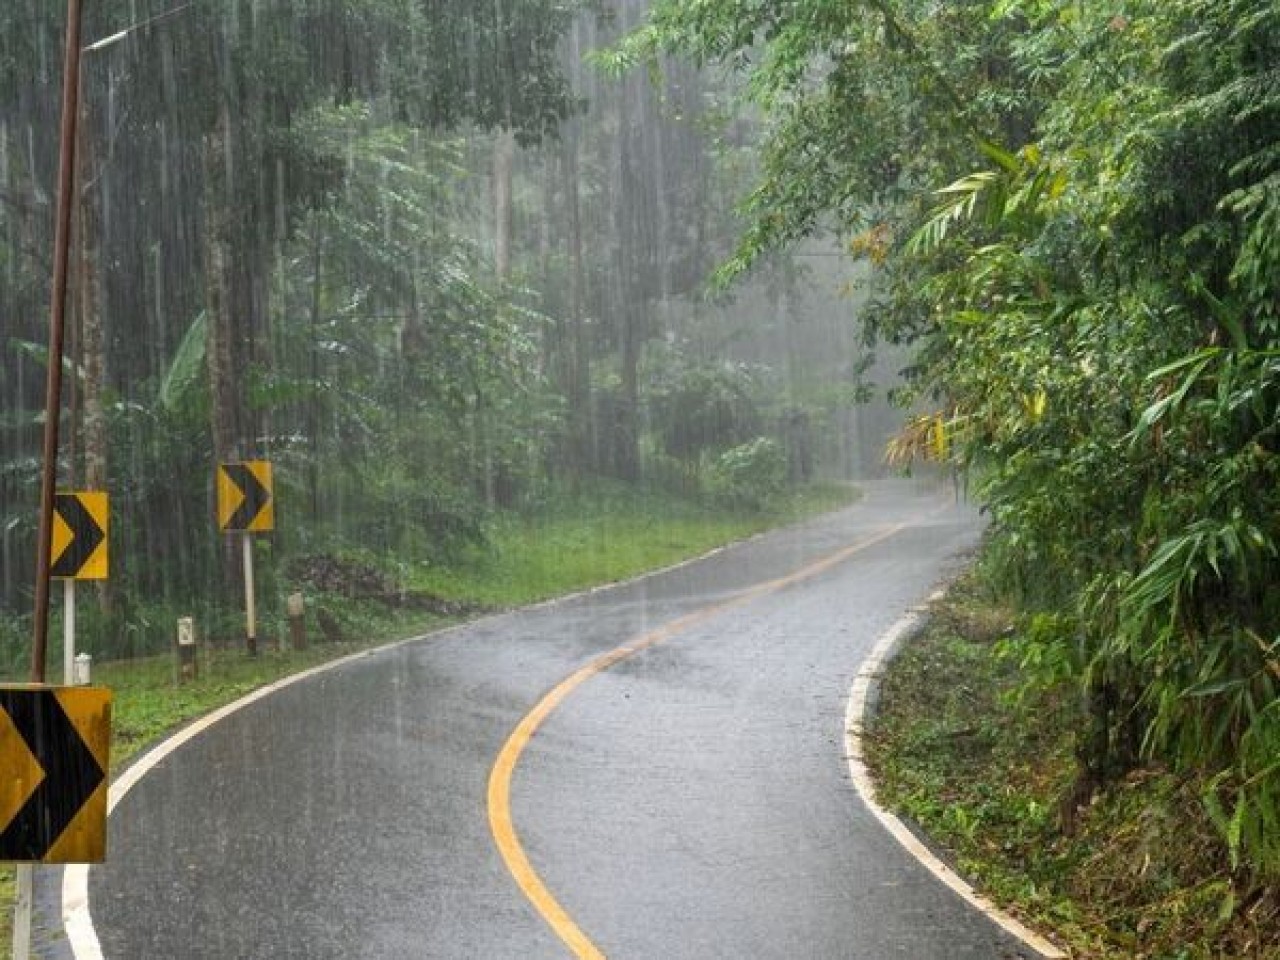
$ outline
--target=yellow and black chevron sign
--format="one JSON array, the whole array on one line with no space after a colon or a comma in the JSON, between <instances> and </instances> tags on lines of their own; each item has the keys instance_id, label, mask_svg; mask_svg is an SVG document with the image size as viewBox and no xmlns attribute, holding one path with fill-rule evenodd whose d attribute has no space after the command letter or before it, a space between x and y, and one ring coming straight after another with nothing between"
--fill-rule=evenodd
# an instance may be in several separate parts
<instances>
[{"instance_id":1,"label":"yellow and black chevron sign","mask_svg":"<svg viewBox=\"0 0 1280 960\"><path fill-rule=\"evenodd\" d=\"M65 688L0 686L0 861L60 863L100 863L105 857L108 755L110 736L111 693L106 688L72 687Z\"/></svg>"},{"instance_id":2,"label":"yellow and black chevron sign","mask_svg":"<svg viewBox=\"0 0 1280 960\"><path fill-rule=\"evenodd\" d=\"M225 531L267 532L274 529L274 502L272 486L272 465L268 460L220 464L217 473L217 508L219 529Z\"/></svg>"},{"instance_id":3,"label":"yellow and black chevron sign","mask_svg":"<svg viewBox=\"0 0 1280 960\"><path fill-rule=\"evenodd\" d=\"M50 576L56 579L101 580L108 578L109 562L108 534L109 516L109 501L107 493L99 491L58 492L55 497L52 535Z\"/></svg>"}]
</instances>

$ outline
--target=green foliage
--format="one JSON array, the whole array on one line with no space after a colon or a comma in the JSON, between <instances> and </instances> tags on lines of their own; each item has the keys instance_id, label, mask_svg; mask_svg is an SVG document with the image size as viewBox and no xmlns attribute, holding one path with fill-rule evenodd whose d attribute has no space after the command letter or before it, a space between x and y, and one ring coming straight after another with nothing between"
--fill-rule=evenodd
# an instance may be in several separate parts
<instances>
[{"instance_id":1,"label":"green foliage","mask_svg":"<svg viewBox=\"0 0 1280 960\"><path fill-rule=\"evenodd\" d=\"M621 484L595 481L573 496L556 490L545 507L523 516L506 514L494 520L487 543L445 563L425 562L411 566L408 577L412 586L446 598L475 601L501 607L542 600L606 582L613 582L680 561L781 523L804 519L846 504L857 494L848 488L803 490L773 500L772 511L744 513L696 499L674 496L668 491L644 492Z\"/></svg>"},{"instance_id":2,"label":"green foliage","mask_svg":"<svg viewBox=\"0 0 1280 960\"><path fill-rule=\"evenodd\" d=\"M190 406L194 401L194 396L203 386L201 375L205 359L205 350L207 334L207 315L203 310L194 319L183 338L161 382L157 399L162 407L171 414Z\"/></svg>"},{"instance_id":3,"label":"green foliage","mask_svg":"<svg viewBox=\"0 0 1280 960\"><path fill-rule=\"evenodd\" d=\"M1064 795L1070 799L1076 741L1087 720L1071 683L1078 666L1062 671L1034 657L1037 649L1051 657L1075 628L1060 615L1037 615L1025 630L1015 609L993 601L982 577L966 577L931 609L931 621L887 669L866 748L881 801L918 822L988 894L1011 905L1075 956L1128 960L1135 957L1181 957L1202 960L1275 956L1280 949L1280 903L1266 883L1243 872L1228 845L1244 835L1244 807L1227 785L1152 764L1135 771L1070 814L1070 829L1064 829ZM1031 655L1028 672L1004 653Z\"/></svg>"},{"instance_id":4,"label":"green foliage","mask_svg":"<svg viewBox=\"0 0 1280 960\"><path fill-rule=\"evenodd\" d=\"M986 467L982 481L1011 561L1025 568L1046 562L1076 586L1058 601L1077 605L1087 658L1078 672L1107 729L1083 758L1100 770L1121 770L1138 753L1123 730L1140 729L1144 753L1213 774L1213 795L1235 789L1232 817L1220 819L1228 846L1264 874L1280 868L1274 823L1280 781L1271 759L1280 747L1275 724L1277 607L1276 438L1279 387L1270 313L1247 307L1274 300L1274 286L1243 290L1239 280L1261 275L1237 264L1255 240L1246 219L1225 217L1229 187L1214 157L1210 192L1196 199L1180 190L1175 204L1149 184L1136 190L1134 178L1173 175L1164 133L1183 140L1217 130L1218 150L1253 157L1255 116L1221 102L1234 116L1191 112L1169 87L1134 74L1147 114L1131 119L1121 151L1104 142L1081 164L1078 101L1073 98L1050 107L1046 147L1077 150L1073 174L1001 163L997 170L959 180L918 236L912 252L967 250L967 259L938 273L932 289L948 310L935 373L946 382L968 437L967 458ZM1184 40L1146 34L1147 57L1131 48L1116 69L1154 61L1184 78ZM1150 224L1176 228L1183 242L1173 247ZM1034 390L1048 398L1033 414L1027 399ZM1131 258L1141 254L1152 266L1136 276ZM964 222L966 238L948 243L948 232ZM1228 158L1223 170L1257 169ZM1231 346L1200 346L1205 336ZM1246 128L1222 143L1230 127ZM1208 162L1200 149L1190 162Z\"/></svg>"},{"instance_id":5,"label":"green foliage","mask_svg":"<svg viewBox=\"0 0 1280 960\"><path fill-rule=\"evenodd\" d=\"M920 2L805 0L784 5L732 0L692 4L667 0L654 4L650 22L601 59L614 71L642 62L656 64L659 51L682 54L701 64L716 64L745 75L747 96L765 110L770 134L764 143L759 181L743 206L750 220L737 252L721 271L722 280L746 270L765 253L835 222L837 229L874 224L893 213L894 205L961 159L978 156L977 144L1026 127L1026 90L1012 79L1006 47L1011 26L987 19L988 3L977 0L942 5Z\"/></svg>"},{"instance_id":6,"label":"green foliage","mask_svg":"<svg viewBox=\"0 0 1280 960\"><path fill-rule=\"evenodd\" d=\"M522 305L529 292L504 288L492 278L480 247L460 231L467 213L461 143L423 138L418 130L378 119L371 104L354 104L317 107L298 122L299 135L317 156L346 162L344 191L332 197L326 209L309 213L289 251L298 268L287 275L279 361L256 385L254 403L277 416L283 479L310 505L312 521L340 541L439 559L482 540L490 510L536 495L543 458L559 433L560 409L533 359L546 317Z\"/></svg>"},{"instance_id":7,"label":"green foliage","mask_svg":"<svg viewBox=\"0 0 1280 960\"><path fill-rule=\"evenodd\" d=\"M706 452L738 444L759 433L761 426L758 399L762 392L758 370L742 364L695 364L673 353L650 387L649 397L652 425L664 452L678 459L695 462Z\"/></svg>"},{"instance_id":8,"label":"green foliage","mask_svg":"<svg viewBox=\"0 0 1280 960\"><path fill-rule=\"evenodd\" d=\"M522 142L532 144L556 134L559 125L579 106L564 75L558 45L578 14L598 5L596 0L500 0L484 4L403 3L392 13L395 25L390 37L396 55L390 65L390 88L408 120L424 125L454 128L470 122L485 130L512 128Z\"/></svg>"},{"instance_id":9,"label":"green foliage","mask_svg":"<svg viewBox=\"0 0 1280 960\"><path fill-rule=\"evenodd\" d=\"M731 448L715 457L707 472L706 488L712 497L737 509L762 510L771 504L786 488L787 476L787 460L781 446L776 440L766 437L758 437L748 442Z\"/></svg>"},{"instance_id":10,"label":"green foliage","mask_svg":"<svg viewBox=\"0 0 1280 960\"><path fill-rule=\"evenodd\" d=\"M0 617L0 676L16 680L28 676L30 655L29 648L31 628L28 618Z\"/></svg>"}]
</instances>

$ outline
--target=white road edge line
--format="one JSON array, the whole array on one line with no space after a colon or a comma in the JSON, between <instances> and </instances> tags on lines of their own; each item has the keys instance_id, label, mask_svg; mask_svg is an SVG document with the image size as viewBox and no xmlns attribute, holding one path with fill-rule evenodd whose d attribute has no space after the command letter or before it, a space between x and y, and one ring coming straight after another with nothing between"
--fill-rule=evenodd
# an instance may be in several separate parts
<instances>
[{"instance_id":1,"label":"white road edge line","mask_svg":"<svg viewBox=\"0 0 1280 960\"><path fill-rule=\"evenodd\" d=\"M851 781L859 797L887 831L919 862L939 880L973 907L1000 927L1048 960L1067 960L1068 955L981 895L924 845L897 816L880 806L875 799L875 787L864 759L862 738L873 708L872 693L877 686L884 667L902 643L922 625L926 615L924 608L917 608L904 615L881 636L863 663L851 686L845 717L845 749ZM931 596L927 602L934 602L944 594L940 591Z\"/></svg>"},{"instance_id":2,"label":"white road edge line","mask_svg":"<svg viewBox=\"0 0 1280 960\"><path fill-rule=\"evenodd\" d=\"M436 633L417 636L360 651L284 678L261 688L194 721L157 745L131 764L109 787L107 807L108 816L128 792L148 773L183 745L225 718L251 704L293 684L362 659L422 640L427 636L436 637L473 624L464 624L442 630ZM88 886L89 864L73 864L64 868L61 892L62 923L74 960L105 960L94 926L89 907Z\"/></svg>"}]
</instances>

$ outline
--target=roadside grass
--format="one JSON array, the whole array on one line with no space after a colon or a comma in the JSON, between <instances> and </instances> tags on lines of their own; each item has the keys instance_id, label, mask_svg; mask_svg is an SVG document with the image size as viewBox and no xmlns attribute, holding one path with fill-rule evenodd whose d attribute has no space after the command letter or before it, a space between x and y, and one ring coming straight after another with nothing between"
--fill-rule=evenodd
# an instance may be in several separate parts
<instances>
[{"instance_id":1,"label":"roadside grass","mask_svg":"<svg viewBox=\"0 0 1280 960\"><path fill-rule=\"evenodd\" d=\"M907 645L886 671L866 747L881 803L918 825L977 886L1081 960L1280 960L1280 899L1276 893L1232 871L1200 799L1202 783L1161 769L1139 769L1082 809L1069 830L1064 830L1060 804L1075 779L1073 736L1082 725L1076 699L1059 690L1019 696L1026 685L1015 662L999 652L1018 619L970 575L958 582L932 610L929 625Z\"/></svg>"},{"instance_id":2,"label":"roadside grass","mask_svg":"<svg viewBox=\"0 0 1280 960\"><path fill-rule=\"evenodd\" d=\"M638 494L604 486L542 514L503 517L495 526L489 547L473 549L447 566L421 564L408 568L409 587L448 599L480 603L499 608L530 603L621 580L693 557L729 542L849 504L857 494L846 486L816 485L800 490L765 513L730 513L703 504L656 493Z\"/></svg>"},{"instance_id":3,"label":"roadside grass","mask_svg":"<svg viewBox=\"0 0 1280 960\"><path fill-rule=\"evenodd\" d=\"M811 517L852 503L859 495L852 487L831 485L803 488L765 513L732 513L655 494L639 495L620 489L598 489L556 509L527 518L505 518L496 524L487 549L474 551L448 567L388 562L408 588L462 603L473 609L513 607L632 577L691 557L773 527ZM465 617L389 608L387 604L325 596L319 604L341 625L342 642L325 642L310 615L308 648L300 651L281 650L277 639L284 624L264 624L261 654L251 659L238 649L201 647L198 679L179 685L173 655L94 664L93 683L113 689L111 765L114 772L162 736L269 683L341 657L458 622ZM0 958L10 956L15 885L13 867L0 864Z\"/></svg>"},{"instance_id":4,"label":"roadside grass","mask_svg":"<svg viewBox=\"0 0 1280 960\"><path fill-rule=\"evenodd\" d=\"M0 956L8 957L12 955L12 941L13 905L16 901L17 894L16 885L16 873L13 867L6 865L0 867L0 904L3 908L3 915L0 919Z\"/></svg>"}]
</instances>

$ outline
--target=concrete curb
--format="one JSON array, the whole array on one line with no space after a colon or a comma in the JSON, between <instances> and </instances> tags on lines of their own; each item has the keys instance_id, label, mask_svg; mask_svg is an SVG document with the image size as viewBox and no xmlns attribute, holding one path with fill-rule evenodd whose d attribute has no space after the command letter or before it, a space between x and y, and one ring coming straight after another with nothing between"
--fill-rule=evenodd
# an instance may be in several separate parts
<instances>
[{"instance_id":1,"label":"concrete curb","mask_svg":"<svg viewBox=\"0 0 1280 960\"><path fill-rule=\"evenodd\" d=\"M984 897L924 845L900 819L877 803L874 784L864 760L863 734L874 712L880 677L884 668L901 646L922 628L926 618L926 607L920 607L910 611L897 621L879 639L863 663L851 686L845 717L845 750L851 781L861 800L904 849L941 882L1002 929L1048 960L1067 960L1068 955ZM940 590L928 599L929 604L941 598L944 594Z\"/></svg>"}]
</instances>

